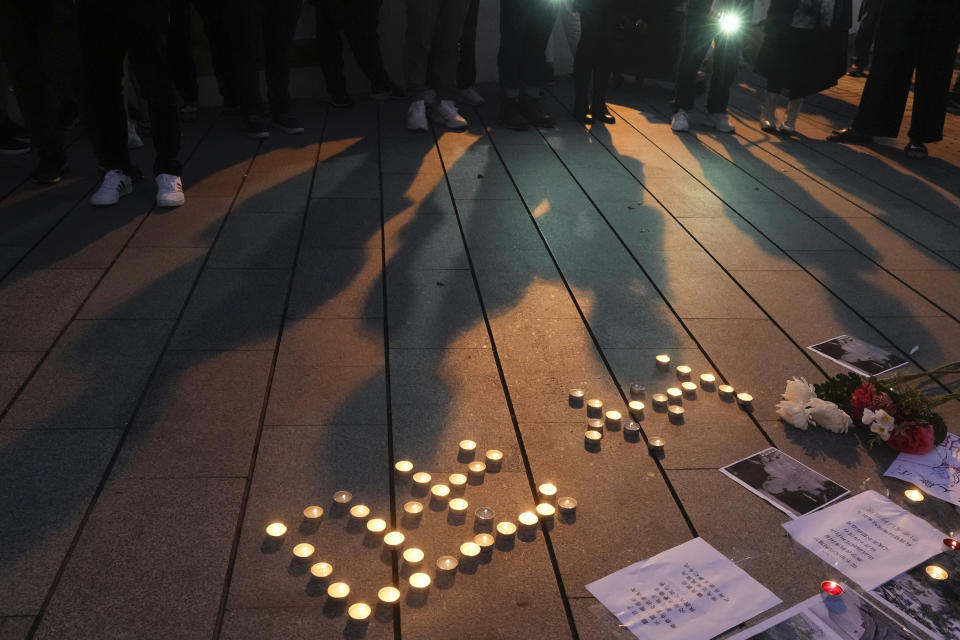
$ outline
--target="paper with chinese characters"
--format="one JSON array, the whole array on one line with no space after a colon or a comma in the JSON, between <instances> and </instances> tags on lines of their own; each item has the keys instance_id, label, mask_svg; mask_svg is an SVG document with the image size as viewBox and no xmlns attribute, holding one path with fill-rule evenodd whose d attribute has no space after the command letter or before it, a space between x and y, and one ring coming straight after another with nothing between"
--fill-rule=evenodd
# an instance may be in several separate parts
<instances>
[{"instance_id":1,"label":"paper with chinese characters","mask_svg":"<svg viewBox=\"0 0 960 640\"><path fill-rule=\"evenodd\" d=\"M587 585L587 589L602 603L640 640L708 640L781 602L777 597L700 537L623 569Z\"/></svg>"},{"instance_id":2,"label":"paper with chinese characters","mask_svg":"<svg viewBox=\"0 0 960 640\"><path fill-rule=\"evenodd\" d=\"M797 542L866 589L870 590L940 552L944 535L925 521L911 514L888 499L873 491L867 491L821 510L782 524Z\"/></svg>"},{"instance_id":3,"label":"paper with chinese characters","mask_svg":"<svg viewBox=\"0 0 960 640\"><path fill-rule=\"evenodd\" d=\"M960 506L960 436L948 432L944 441L927 454L919 455L900 453L883 475L898 478L912 483L927 494Z\"/></svg>"}]
</instances>

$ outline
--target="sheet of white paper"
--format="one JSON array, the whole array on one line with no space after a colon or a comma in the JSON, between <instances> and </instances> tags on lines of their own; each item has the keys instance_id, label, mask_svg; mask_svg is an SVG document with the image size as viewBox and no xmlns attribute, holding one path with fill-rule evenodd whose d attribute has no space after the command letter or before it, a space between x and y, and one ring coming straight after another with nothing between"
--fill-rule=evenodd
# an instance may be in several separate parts
<instances>
[{"instance_id":1,"label":"sheet of white paper","mask_svg":"<svg viewBox=\"0 0 960 640\"><path fill-rule=\"evenodd\" d=\"M943 443L925 455L900 454L883 475L897 478L910 482L929 495L960 506L960 437L949 432Z\"/></svg>"},{"instance_id":2,"label":"sheet of white paper","mask_svg":"<svg viewBox=\"0 0 960 640\"><path fill-rule=\"evenodd\" d=\"M872 640L876 639L891 640L914 640L917 636L847 586L841 596L817 595L750 628L726 640Z\"/></svg>"},{"instance_id":3,"label":"sheet of white paper","mask_svg":"<svg viewBox=\"0 0 960 640\"><path fill-rule=\"evenodd\" d=\"M872 589L941 551L944 535L923 520L909 513L888 499L873 491L868 491L782 525L798 543L858 583L866 590Z\"/></svg>"},{"instance_id":4,"label":"sheet of white paper","mask_svg":"<svg viewBox=\"0 0 960 640\"><path fill-rule=\"evenodd\" d=\"M777 597L701 538L696 538L646 560L634 564L585 586L602 603L640 640L707 640L781 602Z\"/></svg>"}]
</instances>

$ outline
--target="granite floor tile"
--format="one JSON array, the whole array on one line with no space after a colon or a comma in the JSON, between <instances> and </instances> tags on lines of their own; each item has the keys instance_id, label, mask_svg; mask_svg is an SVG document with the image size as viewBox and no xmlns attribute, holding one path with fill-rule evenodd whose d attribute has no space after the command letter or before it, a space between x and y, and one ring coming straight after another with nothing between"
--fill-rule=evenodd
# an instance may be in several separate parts
<instances>
[{"instance_id":1,"label":"granite floor tile","mask_svg":"<svg viewBox=\"0 0 960 640\"><path fill-rule=\"evenodd\" d=\"M405 348L483 347L490 345L471 273L467 270L406 270L390 265L387 275L387 295L390 347Z\"/></svg>"},{"instance_id":2,"label":"granite floor tile","mask_svg":"<svg viewBox=\"0 0 960 640\"><path fill-rule=\"evenodd\" d=\"M200 196L191 193L185 204L175 209L157 209L151 212L129 243L129 247L208 247L212 245L231 204L233 197L219 196Z\"/></svg>"},{"instance_id":3,"label":"granite floor tile","mask_svg":"<svg viewBox=\"0 0 960 640\"><path fill-rule=\"evenodd\" d=\"M373 242L379 247L380 219L380 203L376 198L360 199L317 198L311 200L307 216L303 239L303 247L360 248L368 247Z\"/></svg>"},{"instance_id":4,"label":"granite floor tile","mask_svg":"<svg viewBox=\"0 0 960 640\"><path fill-rule=\"evenodd\" d=\"M291 293L288 313L291 318L336 318L379 318L383 316L382 274L382 258L378 249L303 248L300 253Z\"/></svg>"},{"instance_id":5,"label":"granite floor tile","mask_svg":"<svg viewBox=\"0 0 960 640\"><path fill-rule=\"evenodd\" d=\"M827 220L823 223L854 247L883 267L893 270L933 270L951 268L933 252L919 245L874 219L858 219L856 220Z\"/></svg>"},{"instance_id":6,"label":"granite floor tile","mask_svg":"<svg viewBox=\"0 0 960 640\"><path fill-rule=\"evenodd\" d=\"M729 270L795 270L801 268L773 242L730 211L729 218L683 218L683 227L702 245L705 250L725 268Z\"/></svg>"},{"instance_id":7,"label":"granite floor tile","mask_svg":"<svg viewBox=\"0 0 960 640\"><path fill-rule=\"evenodd\" d=\"M19 388L23 384L43 355L41 352L0 352L0 406L5 407L13 398Z\"/></svg>"},{"instance_id":8,"label":"granite floor tile","mask_svg":"<svg viewBox=\"0 0 960 640\"><path fill-rule=\"evenodd\" d=\"M221 234L212 250L208 264L210 268L255 269L285 269L293 266L302 225L303 213L250 213L243 211L236 211L227 219Z\"/></svg>"},{"instance_id":9,"label":"granite floor tile","mask_svg":"<svg viewBox=\"0 0 960 640\"><path fill-rule=\"evenodd\" d=\"M392 612L389 608L377 607L371 602L376 612L369 624L351 624L331 615L333 611L326 611L311 604L304 607L246 608L231 608L226 611L220 637L224 640L337 640L343 639L388 640L395 639Z\"/></svg>"},{"instance_id":10,"label":"granite floor tile","mask_svg":"<svg viewBox=\"0 0 960 640\"><path fill-rule=\"evenodd\" d=\"M101 277L101 270L49 270L17 270L6 277L0 284L0 351L39 351L48 349Z\"/></svg>"},{"instance_id":11,"label":"granite floor tile","mask_svg":"<svg viewBox=\"0 0 960 640\"><path fill-rule=\"evenodd\" d=\"M0 640L25 640L32 625L34 620L34 616L16 616L14 617L0 617Z\"/></svg>"}]
</instances>

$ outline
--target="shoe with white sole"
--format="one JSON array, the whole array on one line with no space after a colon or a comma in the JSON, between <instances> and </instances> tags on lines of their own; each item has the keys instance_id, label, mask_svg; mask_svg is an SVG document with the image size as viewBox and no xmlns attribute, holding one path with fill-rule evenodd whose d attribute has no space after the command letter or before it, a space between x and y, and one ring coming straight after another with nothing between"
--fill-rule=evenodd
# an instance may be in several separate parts
<instances>
[{"instance_id":1,"label":"shoe with white sole","mask_svg":"<svg viewBox=\"0 0 960 640\"><path fill-rule=\"evenodd\" d=\"M435 122L440 123L453 130L465 130L468 126L467 121L459 114L453 101L451 100L441 100L438 104L430 109L431 119Z\"/></svg>"},{"instance_id":2,"label":"shoe with white sole","mask_svg":"<svg viewBox=\"0 0 960 640\"><path fill-rule=\"evenodd\" d=\"M97 191L92 195L90 201L93 206L109 206L117 203L121 197L128 195L132 192L132 181L130 177L121 170L116 169L107 171Z\"/></svg>"},{"instance_id":3,"label":"shoe with white sole","mask_svg":"<svg viewBox=\"0 0 960 640\"><path fill-rule=\"evenodd\" d=\"M485 105L485 99L472 87L469 87L461 90L457 94L458 101L473 107L479 107Z\"/></svg>"},{"instance_id":4,"label":"shoe with white sole","mask_svg":"<svg viewBox=\"0 0 960 640\"><path fill-rule=\"evenodd\" d=\"M676 132L684 132L689 131L689 122L687 112L681 109L675 112L672 117L671 124L671 129Z\"/></svg>"},{"instance_id":5,"label":"shoe with white sole","mask_svg":"<svg viewBox=\"0 0 960 640\"><path fill-rule=\"evenodd\" d=\"M736 130L729 118L728 114L724 112L725 113L716 113L710 114L710 119L712 124L717 131L724 133L732 133Z\"/></svg>"},{"instance_id":6,"label":"shoe with white sole","mask_svg":"<svg viewBox=\"0 0 960 640\"><path fill-rule=\"evenodd\" d=\"M426 105L424 100L417 100L410 103L408 110L406 124L407 129L411 131L429 131L426 114Z\"/></svg>"},{"instance_id":7,"label":"shoe with white sole","mask_svg":"<svg viewBox=\"0 0 960 640\"><path fill-rule=\"evenodd\" d=\"M185 202L181 178L171 174L161 173L156 176L157 190L157 205L161 207L175 207L182 206Z\"/></svg>"},{"instance_id":8,"label":"shoe with white sole","mask_svg":"<svg viewBox=\"0 0 960 640\"><path fill-rule=\"evenodd\" d=\"M127 143L128 149L138 149L144 147L144 143L137 130L136 124L132 120L128 120L127 133Z\"/></svg>"}]
</instances>

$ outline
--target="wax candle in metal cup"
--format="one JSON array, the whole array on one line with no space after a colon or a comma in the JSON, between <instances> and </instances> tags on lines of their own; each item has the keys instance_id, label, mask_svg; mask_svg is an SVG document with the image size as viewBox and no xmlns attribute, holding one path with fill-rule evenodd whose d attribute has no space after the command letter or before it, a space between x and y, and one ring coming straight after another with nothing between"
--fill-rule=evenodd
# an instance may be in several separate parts
<instances>
[{"instance_id":1,"label":"wax candle in metal cup","mask_svg":"<svg viewBox=\"0 0 960 640\"><path fill-rule=\"evenodd\" d=\"M638 383L632 383L629 390L631 399L636 400L642 401L646 399L646 390L645 386Z\"/></svg>"},{"instance_id":2,"label":"wax candle in metal cup","mask_svg":"<svg viewBox=\"0 0 960 640\"><path fill-rule=\"evenodd\" d=\"M456 570L459 564L459 560L455 557L450 555L444 555L437 558L436 565L437 569L441 572L452 572Z\"/></svg>"},{"instance_id":3,"label":"wax candle in metal cup","mask_svg":"<svg viewBox=\"0 0 960 640\"><path fill-rule=\"evenodd\" d=\"M405 536L402 532L396 531L389 531L384 537L384 544L386 548L393 550L397 550L402 547L405 540Z\"/></svg>"},{"instance_id":4,"label":"wax candle in metal cup","mask_svg":"<svg viewBox=\"0 0 960 640\"><path fill-rule=\"evenodd\" d=\"M419 565L424 560L425 554L421 549L414 547L409 547L403 551L402 557L405 562L410 565L413 566Z\"/></svg>"},{"instance_id":5,"label":"wax candle in metal cup","mask_svg":"<svg viewBox=\"0 0 960 640\"><path fill-rule=\"evenodd\" d=\"M843 589L841 585L835 581L830 580L828 581L823 581L821 584L821 589L826 593L831 596L838 596L843 593Z\"/></svg>"},{"instance_id":6,"label":"wax candle in metal cup","mask_svg":"<svg viewBox=\"0 0 960 640\"><path fill-rule=\"evenodd\" d=\"M947 579L949 574L945 569L937 565L929 565L925 567L926 574L932 579L936 581L942 581Z\"/></svg>"},{"instance_id":7,"label":"wax candle in metal cup","mask_svg":"<svg viewBox=\"0 0 960 640\"><path fill-rule=\"evenodd\" d=\"M584 438L585 446L589 449L599 449L603 436L601 432L593 430L589 430L585 432Z\"/></svg>"},{"instance_id":8,"label":"wax candle in metal cup","mask_svg":"<svg viewBox=\"0 0 960 640\"><path fill-rule=\"evenodd\" d=\"M371 608L367 603L359 602L349 606L348 611L348 615L353 622L367 622L371 614Z\"/></svg>"},{"instance_id":9,"label":"wax candle in metal cup","mask_svg":"<svg viewBox=\"0 0 960 640\"><path fill-rule=\"evenodd\" d=\"M578 505L578 502L574 497L565 496L558 498L557 505L562 515L570 514L575 511Z\"/></svg>"},{"instance_id":10,"label":"wax candle in metal cup","mask_svg":"<svg viewBox=\"0 0 960 640\"><path fill-rule=\"evenodd\" d=\"M603 418L603 402L598 399L590 399L587 403L587 416L591 418Z\"/></svg>"},{"instance_id":11,"label":"wax candle in metal cup","mask_svg":"<svg viewBox=\"0 0 960 640\"><path fill-rule=\"evenodd\" d=\"M538 494L541 502L554 503L558 492L556 485L552 483L543 483L538 486Z\"/></svg>"},{"instance_id":12,"label":"wax candle in metal cup","mask_svg":"<svg viewBox=\"0 0 960 640\"><path fill-rule=\"evenodd\" d=\"M924 495L919 489L915 488L911 488L904 491L904 495L905 495L907 499L913 502L920 502L924 500Z\"/></svg>"},{"instance_id":13,"label":"wax candle in metal cup","mask_svg":"<svg viewBox=\"0 0 960 640\"><path fill-rule=\"evenodd\" d=\"M750 393L741 392L736 394L737 401L739 406L744 409L748 409L752 408L753 397Z\"/></svg>"},{"instance_id":14,"label":"wax candle in metal cup","mask_svg":"<svg viewBox=\"0 0 960 640\"><path fill-rule=\"evenodd\" d=\"M960 540L952 538L945 538L943 541L944 545L949 549L953 551L960 551Z\"/></svg>"},{"instance_id":15,"label":"wax candle in metal cup","mask_svg":"<svg viewBox=\"0 0 960 640\"><path fill-rule=\"evenodd\" d=\"M553 517L556 513L556 508L551 503L542 502L536 506L536 512L538 516L542 519L548 519Z\"/></svg>"},{"instance_id":16,"label":"wax candle in metal cup","mask_svg":"<svg viewBox=\"0 0 960 640\"><path fill-rule=\"evenodd\" d=\"M481 549L479 545L471 540L460 545L460 553L463 558L474 558L480 554Z\"/></svg>"},{"instance_id":17,"label":"wax candle in metal cup","mask_svg":"<svg viewBox=\"0 0 960 640\"><path fill-rule=\"evenodd\" d=\"M333 502L338 505L344 506L350 503L353 498L352 494L349 491L341 490L333 493Z\"/></svg>"},{"instance_id":18,"label":"wax candle in metal cup","mask_svg":"<svg viewBox=\"0 0 960 640\"><path fill-rule=\"evenodd\" d=\"M397 477L404 479L409 478L413 471L414 466L411 460L399 460L394 465Z\"/></svg>"},{"instance_id":19,"label":"wax candle in metal cup","mask_svg":"<svg viewBox=\"0 0 960 640\"><path fill-rule=\"evenodd\" d=\"M614 410L610 410L605 413L605 427L612 430L620 429L622 425L622 416L621 412Z\"/></svg>"},{"instance_id":20,"label":"wax candle in metal cup","mask_svg":"<svg viewBox=\"0 0 960 640\"><path fill-rule=\"evenodd\" d=\"M496 526L496 531L498 536L504 538L511 538L516 535L517 527L513 522L507 521L501 521Z\"/></svg>"},{"instance_id":21,"label":"wax candle in metal cup","mask_svg":"<svg viewBox=\"0 0 960 640\"><path fill-rule=\"evenodd\" d=\"M473 461L468 466L468 471L471 476L481 476L485 473L486 469L486 463L478 461Z\"/></svg>"},{"instance_id":22,"label":"wax candle in metal cup","mask_svg":"<svg viewBox=\"0 0 960 640\"><path fill-rule=\"evenodd\" d=\"M368 520L366 524L366 528L370 533L378 535L383 533L387 529L387 524L385 520L380 518L373 518Z\"/></svg>"},{"instance_id":23,"label":"wax candle in metal cup","mask_svg":"<svg viewBox=\"0 0 960 640\"><path fill-rule=\"evenodd\" d=\"M533 511L527 511L522 513L518 517L518 522L521 526L526 527L530 527L534 526L539 522L539 518L537 514Z\"/></svg>"},{"instance_id":24,"label":"wax candle in metal cup","mask_svg":"<svg viewBox=\"0 0 960 640\"><path fill-rule=\"evenodd\" d=\"M724 399L729 399L733 397L735 392L735 388L733 386L725 384L720 384L717 388L719 396Z\"/></svg>"},{"instance_id":25,"label":"wax candle in metal cup","mask_svg":"<svg viewBox=\"0 0 960 640\"><path fill-rule=\"evenodd\" d=\"M705 390L714 390L716 382L716 378L714 374L710 373L704 373L699 376L701 388Z\"/></svg>"},{"instance_id":26,"label":"wax candle in metal cup","mask_svg":"<svg viewBox=\"0 0 960 640\"><path fill-rule=\"evenodd\" d=\"M644 403L638 400L634 400L628 403L629 411L631 416L634 420L641 421L643 420L645 407Z\"/></svg>"},{"instance_id":27,"label":"wax candle in metal cup","mask_svg":"<svg viewBox=\"0 0 960 640\"><path fill-rule=\"evenodd\" d=\"M464 516L469 505L468 501L462 498L455 498L449 501L448 506L451 514L457 517L462 517Z\"/></svg>"},{"instance_id":28,"label":"wax candle in metal cup","mask_svg":"<svg viewBox=\"0 0 960 640\"><path fill-rule=\"evenodd\" d=\"M653 394L651 398L653 402L655 408L663 409L667 404L670 398L665 394L657 393Z\"/></svg>"},{"instance_id":29,"label":"wax candle in metal cup","mask_svg":"<svg viewBox=\"0 0 960 640\"><path fill-rule=\"evenodd\" d=\"M486 552L491 550L495 542L495 537L488 533L481 533L474 536L473 542L479 546L482 552Z\"/></svg>"},{"instance_id":30,"label":"wax candle in metal cup","mask_svg":"<svg viewBox=\"0 0 960 640\"><path fill-rule=\"evenodd\" d=\"M681 389L674 387L672 387L665 390L671 404L682 404L682 397L683 393Z\"/></svg>"},{"instance_id":31,"label":"wax candle in metal cup","mask_svg":"<svg viewBox=\"0 0 960 640\"><path fill-rule=\"evenodd\" d=\"M432 480L431 474L424 472L418 472L414 473L412 477L414 484L421 488L425 489L429 485Z\"/></svg>"},{"instance_id":32,"label":"wax candle in metal cup","mask_svg":"<svg viewBox=\"0 0 960 640\"><path fill-rule=\"evenodd\" d=\"M330 576L333 572L333 566L329 563L321 561L313 564L310 568L310 572L313 577L320 579L324 579Z\"/></svg>"},{"instance_id":33,"label":"wax candle in metal cup","mask_svg":"<svg viewBox=\"0 0 960 640\"><path fill-rule=\"evenodd\" d=\"M578 409L583 407L584 401L585 393L583 389L575 388L577 389L570 389L568 402L570 407Z\"/></svg>"},{"instance_id":34,"label":"wax candle in metal cup","mask_svg":"<svg viewBox=\"0 0 960 640\"><path fill-rule=\"evenodd\" d=\"M490 449L485 452L485 462L489 471L498 471L501 467L504 453L496 449Z\"/></svg>"},{"instance_id":35,"label":"wax candle in metal cup","mask_svg":"<svg viewBox=\"0 0 960 640\"><path fill-rule=\"evenodd\" d=\"M467 475L460 473L453 473L447 478L450 485L452 494L462 494L467 483Z\"/></svg>"},{"instance_id":36,"label":"wax candle in metal cup","mask_svg":"<svg viewBox=\"0 0 960 640\"><path fill-rule=\"evenodd\" d=\"M403 508L406 515L412 517L417 517L421 515L423 510L423 504L417 501L409 501L403 504Z\"/></svg>"},{"instance_id":37,"label":"wax candle in metal cup","mask_svg":"<svg viewBox=\"0 0 960 640\"><path fill-rule=\"evenodd\" d=\"M697 385L691 382L683 382L681 385L681 389L687 399L695 399L697 396Z\"/></svg>"},{"instance_id":38,"label":"wax candle in metal cup","mask_svg":"<svg viewBox=\"0 0 960 640\"><path fill-rule=\"evenodd\" d=\"M293 555L300 560L305 560L311 557L315 553L315 548L312 544L306 543L299 543L293 547Z\"/></svg>"},{"instance_id":39,"label":"wax candle in metal cup","mask_svg":"<svg viewBox=\"0 0 960 640\"><path fill-rule=\"evenodd\" d=\"M665 354L660 354L655 357L656 363L659 368L666 369L669 365L671 360L669 356Z\"/></svg>"},{"instance_id":40,"label":"wax candle in metal cup","mask_svg":"<svg viewBox=\"0 0 960 640\"><path fill-rule=\"evenodd\" d=\"M328 598L338 601L344 601L349 596L350 588L348 584L344 582L334 582L328 586L327 591Z\"/></svg>"},{"instance_id":41,"label":"wax candle in metal cup","mask_svg":"<svg viewBox=\"0 0 960 640\"><path fill-rule=\"evenodd\" d=\"M268 537L272 539L280 539L287 533L287 526L281 522L273 522L268 524L265 530Z\"/></svg>"},{"instance_id":42,"label":"wax candle in metal cup","mask_svg":"<svg viewBox=\"0 0 960 640\"><path fill-rule=\"evenodd\" d=\"M312 505L305 508L303 512L304 518L311 520L316 520L322 517L324 512L323 507Z\"/></svg>"},{"instance_id":43,"label":"wax candle in metal cup","mask_svg":"<svg viewBox=\"0 0 960 640\"><path fill-rule=\"evenodd\" d=\"M378 592L378 598L380 602L386 605L394 605L399 601L400 595L400 590L393 586L388 586L381 588Z\"/></svg>"},{"instance_id":44,"label":"wax candle in metal cup","mask_svg":"<svg viewBox=\"0 0 960 640\"><path fill-rule=\"evenodd\" d=\"M417 590L425 590L431 585L431 577L427 574L422 572L418 572L411 575L408 580L411 587Z\"/></svg>"},{"instance_id":45,"label":"wax candle in metal cup","mask_svg":"<svg viewBox=\"0 0 960 640\"><path fill-rule=\"evenodd\" d=\"M350 508L349 512L352 517L358 519L362 520L367 518L370 514L370 509L365 505L361 504L357 504Z\"/></svg>"},{"instance_id":46,"label":"wax candle in metal cup","mask_svg":"<svg viewBox=\"0 0 960 640\"><path fill-rule=\"evenodd\" d=\"M640 432L640 425L637 423L632 421L627 423L624 427L624 438L631 442L635 442L639 440Z\"/></svg>"},{"instance_id":47,"label":"wax candle in metal cup","mask_svg":"<svg viewBox=\"0 0 960 640\"><path fill-rule=\"evenodd\" d=\"M648 440L648 449L650 453L656 456L663 456L665 449L665 439L660 436L651 436Z\"/></svg>"},{"instance_id":48,"label":"wax candle in metal cup","mask_svg":"<svg viewBox=\"0 0 960 640\"><path fill-rule=\"evenodd\" d=\"M468 456L472 457L475 453L477 445L475 441L467 439L459 441L459 454L462 456Z\"/></svg>"},{"instance_id":49,"label":"wax candle in metal cup","mask_svg":"<svg viewBox=\"0 0 960 640\"><path fill-rule=\"evenodd\" d=\"M676 367L676 375L679 380L689 380L691 375L692 371L691 367L686 365L680 365Z\"/></svg>"},{"instance_id":50,"label":"wax candle in metal cup","mask_svg":"<svg viewBox=\"0 0 960 640\"><path fill-rule=\"evenodd\" d=\"M450 487L444 484L437 484L430 487L431 500L434 500L442 502L448 500L450 493Z\"/></svg>"},{"instance_id":51,"label":"wax candle in metal cup","mask_svg":"<svg viewBox=\"0 0 960 640\"><path fill-rule=\"evenodd\" d=\"M676 424L680 424L684 422L684 418L685 412L684 408L679 406L670 406L668 410L670 422Z\"/></svg>"},{"instance_id":52,"label":"wax candle in metal cup","mask_svg":"<svg viewBox=\"0 0 960 640\"><path fill-rule=\"evenodd\" d=\"M604 429L604 420L598 419L587 419L587 430L591 430L598 431L602 433Z\"/></svg>"}]
</instances>

